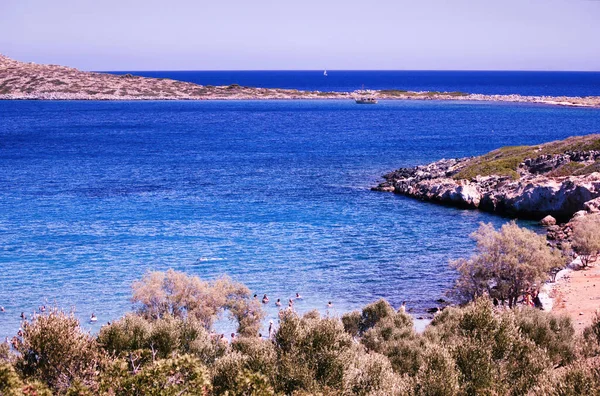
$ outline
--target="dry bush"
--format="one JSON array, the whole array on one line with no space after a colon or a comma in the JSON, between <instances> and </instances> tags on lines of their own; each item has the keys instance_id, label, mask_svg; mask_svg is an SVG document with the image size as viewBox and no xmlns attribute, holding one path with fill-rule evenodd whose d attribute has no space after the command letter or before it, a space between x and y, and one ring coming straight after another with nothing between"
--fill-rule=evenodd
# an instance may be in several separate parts
<instances>
[{"instance_id":1,"label":"dry bush","mask_svg":"<svg viewBox=\"0 0 600 396\"><path fill-rule=\"evenodd\" d=\"M564 264L565 260L556 249L552 249L547 246L545 237L520 227L514 221L503 225L499 231L495 230L492 224L481 224L479 229L471 235L477 243L477 254L467 260L461 259L451 262L451 266L458 270L459 275L453 290L455 295L465 301L471 300L484 295L488 295L503 302L507 301L510 307L514 307L518 299L531 287L538 287L549 278L548 274L551 269Z\"/></svg>"},{"instance_id":2,"label":"dry bush","mask_svg":"<svg viewBox=\"0 0 600 396\"><path fill-rule=\"evenodd\" d=\"M580 255L583 268L588 267L593 257L597 255L600 250L600 215L587 215L577 218L573 223L572 248Z\"/></svg>"},{"instance_id":3,"label":"dry bush","mask_svg":"<svg viewBox=\"0 0 600 396\"><path fill-rule=\"evenodd\" d=\"M595 359L587 359L549 373L530 393L532 395L558 396L598 396L600 393L600 362Z\"/></svg>"},{"instance_id":4,"label":"dry bush","mask_svg":"<svg viewBox=\"0 0 600 396\"><path fill-rule=\"evenodd\" d=\"M260 321L265 317L261 305L251 299L249 288L242 284L233 281L229 278L223 277L212 282L206 282L195 276L189 276L171 269L166 272L151 272L145 275L140 281L134 282L132 301L138 304L138 312L147 318L153 320L169 316L176 318L192 318L202 323L207 330L211 329L214 322L225 309L229 310L230 314L238 323L238 331L244 335L257 335L260 327Z\"/></svg>"},{"instance_id":5,"label":"dry bush","mask_svg":"<svg viewBox=\"0 0 600 396\"><path fill-rule=\"evenodd\" d=\"M118 396L140 395L149 396L174 396L193 395L203 396L209 394L211 389L210 376L205 366L195 357L183 354L172 358L158 360L134 373L129 372L125 363L117 360L105 373L101 387L101 393Z\"/></svg>"}]
</instances>

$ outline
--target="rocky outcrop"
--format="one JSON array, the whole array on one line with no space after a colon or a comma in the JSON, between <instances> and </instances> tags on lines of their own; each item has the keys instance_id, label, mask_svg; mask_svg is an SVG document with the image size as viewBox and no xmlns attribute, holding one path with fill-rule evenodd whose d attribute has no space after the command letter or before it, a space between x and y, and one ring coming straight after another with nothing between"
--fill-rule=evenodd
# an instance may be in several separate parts
<instances>
[{"instance_id":1,"label":"rocky outcrop","mask_svg":"<svg viewBox=\"0 0 600 396\"><path fill-rule=\"evenodd\" d=\"M470 158L442 160L427 165L401 169L384 175L385 182L372 189L376 190L392 192L424 200L460 207L478 209L489 212L539 219L549 215L561 220L568 220L577 212L582 210L593 211L600 211L600 173L595 172L583 175L558 176L549 176L567 163L574 162L582 166L591 164L600 157L600 151L582 151L551 155L545 155L523 161L517 169L520 176L517 181L508 176L478 176L469 180L459 179L455 176L471 162Z\"/></svg>"},{"instance_id":2,"label":"rocky outcrop","mask_svg":"<svg viewBox=\"0 0 600 396\"><path fill-rule=\"evenodd\" d=\"M556 219L550 215L548 215L541 220L540 219L540 224L544 226L549 226L556 225Z\"/></svg>"}]
</instances>

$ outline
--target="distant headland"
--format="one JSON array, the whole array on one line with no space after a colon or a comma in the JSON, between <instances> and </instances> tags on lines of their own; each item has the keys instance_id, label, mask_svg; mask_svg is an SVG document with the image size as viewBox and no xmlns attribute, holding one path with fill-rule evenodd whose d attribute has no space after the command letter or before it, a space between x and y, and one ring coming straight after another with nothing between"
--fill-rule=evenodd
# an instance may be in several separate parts
<instances>
[{"instance_id":1,"label":"distant headland","mask_svg":"<svg viewBox=\"0 0 600 396\"><path fill-rule=\"evenodd\" d=\"M381 100L447 100L515 102L587 107L600 107L600 96L576 97L567 97L508 95L486 95L473 93L428 91L419 92L391 89L367 91L341 92L307 91L292 89L246 87L235 84L220 86L203 85L163 78L149 78L128 74L122 75L94 72L88 72L64 66L29 63L22 62L0 55L0 100L251 100L350 99L367 94L371 97Z\"/></svg>"}]
</instances>

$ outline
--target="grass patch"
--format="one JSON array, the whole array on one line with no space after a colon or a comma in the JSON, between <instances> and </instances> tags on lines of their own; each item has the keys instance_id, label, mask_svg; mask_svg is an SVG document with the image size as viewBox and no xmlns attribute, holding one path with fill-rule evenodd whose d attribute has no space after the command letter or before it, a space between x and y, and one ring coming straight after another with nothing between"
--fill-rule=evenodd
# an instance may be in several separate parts
<instances>
[{"instance_id":1,"label":"grass patch","mask_svg":"<svg viewBox=\"0 0 600 396\"><path fill-rule=\"evenodd\" d=\"M510 177L515 180L520 177L517 171L518 165L528 158L536 158L542 155L553 155L560 154L571 151L583 151L600 150L600 135L596 134L594 135L572 137L561 141L557 141L535 146L509 146L498 149L482 156L476 157L467 162L465 166L454 177L454 179L471 179L477 176L489 176L494 175ZM588 174L596 171L600 171L600 164L596 163L587 166L573 165L566 164L562 167L556 170L562 176L566 176L580 174Z\"/></svg>"},{"instance_id":2,"label":"grass patch","mask_svg":"<svg viewBox=\"0 0 600 396\"><path fill-rule=\"evenodd\" d=\"M459 172L453 177L456 179L471 179L477 176L488 176L492 175L507 176L515 180L519 178L517 171L518 165L526 159L534 156L534 148L530 146L508 146L493 151L484 155L473 159Z\"/></svg>"},{"instance_id":3,"label":"grass patch","mask_svg":"<svg viewBox=\"0 0 600 396\"><path fill-rule=\"evenodd\" d=\"M572 174L576 175L587 175L596 172L600 172L600 161L595 161L595 162L580 169L579 169Z\"/></svg>"},{"instance_id":4,"label":"grass patch","mask_svg":"<svg viewBox=\"0 0 600 396\"><path fill-rule=\"evenodd\" d=\"M548 176L555 177L560 177L574 175L579 171L586 168L585 164L578 162L569 162L547 174Z\"/></svg>"},{"instance_id":5,"label":"grass patch","mask_svg":"<svg viewBox=\"0 0 600 396\"><path fill-rule=\"evenodd\" d=\"M398 96L404 96L408 94L409 94L409 92L405 90L386 89L384 90L380 90L379 93L383 95Z\"/></svg>"}]
</instances>

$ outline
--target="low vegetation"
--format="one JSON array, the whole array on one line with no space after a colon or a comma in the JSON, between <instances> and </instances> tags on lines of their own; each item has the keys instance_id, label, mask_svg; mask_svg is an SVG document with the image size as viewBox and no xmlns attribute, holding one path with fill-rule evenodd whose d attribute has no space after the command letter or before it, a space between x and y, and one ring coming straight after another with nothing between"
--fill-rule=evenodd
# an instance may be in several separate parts
<instances>
[{"instance_id":1,"label":"low vegetation","mask_svg":"<svg viewBox=\"0 0 600 396\"><path fill-rule=\"evenodd\" d=\"M322 316L315 311L300 315L291 309L281 310L275 331L265 338L258 334L263 315L262 309L245 286L225 277L210 282L175 271L149 273L133 284L134 311L103 327L96 336L85 332L72 314L54 308L22 322L22 328L9 344L0 344L0 395L415 395L597 395L600 390L600 316L581 334L576 335L570 317L550 314L516 301L541 284L550 268L560 264L561 258L545 244L543 238L510 222L498 230L484 224L473 236L477 242L477 252L472 258L453 264L460 270L455 292L467 301L464 305L447 308L438 313L423 333L415 333L412 316L380 300L341 317ZM213 330L214 321L226 313L237 322L237 335L230 341Z\"/></svg>"},{"instance_id":2,"label":"low vegetation","mask_svg":"<svg viewBox=\"0 0 600 396\"><path fill-rule=\"evenodd\" d=\"M474 158L467 162L463 168L453 177L456 179L471 179L477 176L488 176L495 175L508 177L514 180L519 179L518 166L525 160L531 158L536 158L545 155L551 155L562 154L566 152L581 151L600 150L600 135L586 135L588 136L573 137L560 141L552 142L536 146L510 146L501 148L484 155ZM597 171L600 166L595 163L585 165L581 164L568 163L561 168L558 167L556 176L581 175L588 174Z\"/></svg>"},{"instance_id":3,"label":"low vegetation","mask_svg":"<svg viewBox=\"0 0 600 396\"><path fill-rule=\"evenodd\" d=\"M55 309L24 322L25 331L12 339L14 349L0 354L0 395L36 394L101 395L287 395L337 394L342 395L474 395L482 394L511 395L535 394L554 395L595 394L600 389L599 342L600 318L581 336L575 335L569 318L553 315L531 308L497 310L488 298L479 298L463 307L451 307L438 314L423 334L415 333L411 316L398 311L382 300L340 318L324 317L313 311L301 316L290 310L281 311L279 326L272 339L241 335L231 343L208 331L192 317L149 319L138 313L132 313L102 329L96 338L84 332L72 315Z\"/></svg>"},{"instance_id":4,"label":"low vegetation","mask_svg":"<svg viewBox=\"0 0 600 396\"><path fill-rule=\"evenodd\" d=\"M596 257L600 251L600 215L596 214L597 215L589 215L578 218L573 221L572 247L580 256L582 267L585 268L589 266L591 261L596 258Z\"/></svg>"}]
</instances>

